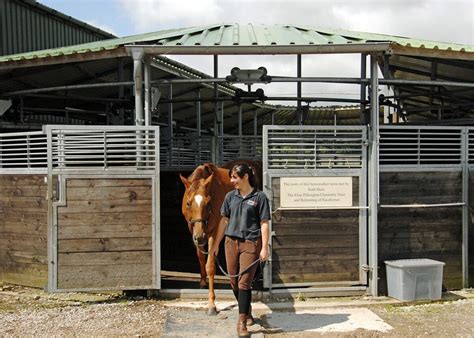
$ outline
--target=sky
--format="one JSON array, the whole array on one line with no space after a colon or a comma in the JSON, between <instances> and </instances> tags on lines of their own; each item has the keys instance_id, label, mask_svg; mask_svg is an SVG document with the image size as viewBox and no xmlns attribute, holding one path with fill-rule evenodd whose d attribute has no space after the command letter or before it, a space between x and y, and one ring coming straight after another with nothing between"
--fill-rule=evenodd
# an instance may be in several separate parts
<instances>
[{"instance_id":1,"label":"sky","mask_svg":"<svg viewBox=\"0 0 474 338\"><path fill-rule=\"evenodd\" d=\"M285 0L115 0L39 0L39 2L54 9L121 37L131 35L175 28L181 28L219 23L286 24L304 25L334 28L402 36L453 43L474 45L474 0ZM303 57L303 76L331 76L352 77L360 75L360 64L359 57L354 55L313 55ZM237 66L243 69L265 66L270 76L296 76L296 56L276 56L240 57L228 56L219 58L219 76L228 75L232 67ZM330 97L335 93L342 93L347 97L357 98L359 90L358 86L336 84L332 85L312 84L303 84L303 95L314 95ZM212 74L212 56L170 56L175 59L209 74ZM270 94L281 95L295 95L295 89L287 84L271 84ZM268 96L268 90L263 87Z\"/></svg>"}]
</instances>

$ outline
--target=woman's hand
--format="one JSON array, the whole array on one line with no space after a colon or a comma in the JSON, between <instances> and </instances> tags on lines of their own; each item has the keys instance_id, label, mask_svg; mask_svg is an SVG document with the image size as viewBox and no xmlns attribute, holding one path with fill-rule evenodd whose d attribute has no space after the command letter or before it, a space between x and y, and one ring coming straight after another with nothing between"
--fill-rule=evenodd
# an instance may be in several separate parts
<instances>
[{"instance_id":1,"label":"woman's hand","mask_svg":"<svg viewBox=\"0 0 474 338\"><path fill-rule=\"evenodd\" d=\"M260 224L261 226L262 244L262 248L260 254L260 259L263 263L269 259L269 236L270 238L269 225L268 220L262 220Z\"/></svg>"},{"instance_id":2,"label":"woman's hand","mask_svg":"<svg viewBox=\"0 0 474 338\"><path fill-rule=\"evenodd\" d=\"M215 245L213 245L211 249L209 251L209 255L211 256L215 256L217 257L219 250L219 244Z\"/></svg>"},{"instance_id":3,"label":"woman's hand","mask_svg":"<svg viewBox=\"0 0 474 338\"><path fill-rule=\"evenodd\" d=\"M263 262L268 260L269 256L269 254L268 245L266 245L262 247L260 254L260 260Z\"/></svg>"}]
</instances>

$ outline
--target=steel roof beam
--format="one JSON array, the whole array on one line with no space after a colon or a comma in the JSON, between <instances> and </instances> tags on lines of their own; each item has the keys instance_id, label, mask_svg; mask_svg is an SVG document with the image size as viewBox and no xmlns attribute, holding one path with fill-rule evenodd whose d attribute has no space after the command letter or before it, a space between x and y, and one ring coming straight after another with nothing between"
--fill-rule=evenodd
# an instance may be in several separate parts
<instances>
[{"instance_id":1,"label":"steel roof beam","mask_svg":"<svg viewBox=\"0 0 474 338\"><path fill-rule=\"evenodd\" d=\"M460 108L465 107L472 107L474 106L474 102L470 102L466 103L459 104L441 105L435 105L421 106L417 108L406 108L404 109L407 113L423 111L439 110L439 109L443 110Z\"/></svg>"},{"instance_id":2,"label":"steel roof beam","mask_svg":"<svg viewBox=\"0 0 474 338\"><path fill-rule=\"evenodd\" d=\"M391 64L390 67L393 70L397 71L401 71L407 73L419 75L429 78L431 77L433 73L430 66L430 70L426 70L412 69L407 67L394 64ZM445 75L435 74L436 76L436 80L452 81L456 81L457 77L449 76Z\"/></svg>"},{"instance_id":3,"label":"steel roof beam","mask_svg":"<svg viewBox=\"0 0 474 338\"><path fill-rule=\"evenodd\" d=\"M388 42L375 42L373 43L363 43L312 45L268 45L264 46L260 45L233 45L229 46L209 45L202 46L196 45L192 46L160 45L125 45L126 50L133 54L133 50L142 49L146 54L155 55L165 54L176 55L246 55L267 54L271 55L282 54L326 54L349 53L370 53L391 52L391 44Z\"/></svg>"},{"instance_id":4,"label":"steel roof beam","mask_svg":"<svg viewBox=\"0 0 474 338\"><path fill-rule=\"evenodd\" d=\"M434 99L438 98L451 99L456 101L460 100L469 102L473 100L472 99L468 97L464 97L456 95L454 93L458 91L448 90L440 92L438 92L434 93ZM418 95L410 94L404 94L400 95L400 98L416 96L422 96L426 97L429 95L429 91L426 89L418 87L411 86L409 87L403 87L399 88L405 92L414 93ZM388 96L385 98L392 98L392 96L388 97Z\"/></svg>"},{"instance_id":5,"label":"steel roof beam","mask_svg":"<svg viewBox=\"0 0 474 338\"><path fill-rule=\"evenodd\" d=\"M67 90L104 87L123 86L135 85L133 81L126 81L124 82L83 84L81 85L60 86L10 92L3 94L4 97L19 95L30 93L36 93L61 90ZM470 88L474 88L474 82L435 81L426 80L406 80L392 79L388 80L384 79L379 79L379 85L391 85L395 86L400 85L442 86L463 87ZM365 84L369 83L369 79L349 78L308 77L297 78L295 77L272 77L272 82L310 82L333 83L360 84ZM209 79L186 79L164 80L156 80L150 82L153 84L178 83L212 83L227 82L226 78L213 78Z\"/></svg>"}]
</instances>

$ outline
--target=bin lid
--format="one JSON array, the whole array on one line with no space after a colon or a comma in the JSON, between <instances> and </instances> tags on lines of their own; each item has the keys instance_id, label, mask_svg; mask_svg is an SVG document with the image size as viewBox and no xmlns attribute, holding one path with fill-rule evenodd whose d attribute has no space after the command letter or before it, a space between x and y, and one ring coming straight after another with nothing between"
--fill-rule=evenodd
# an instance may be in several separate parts
<instances>
[{"instance_id":1,"label":"bin lid","mask_svg":"<svg viewBox=\"0 0 474 338\"><path fill-rule=\"evenodd\" d=\"M444 266L445 264L444 262L423 258L419 258L421 259L403 259L397 260L385 261L385 264L391 266L400 268L411 267L415 267L436 266Z\"/></svg>"}]
</instances>

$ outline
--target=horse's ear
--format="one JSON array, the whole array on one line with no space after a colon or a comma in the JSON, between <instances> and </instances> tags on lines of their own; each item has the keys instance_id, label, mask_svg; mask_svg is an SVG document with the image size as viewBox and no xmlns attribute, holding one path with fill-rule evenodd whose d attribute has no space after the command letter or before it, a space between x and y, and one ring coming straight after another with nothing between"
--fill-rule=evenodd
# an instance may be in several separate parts
<instances>
[{"instance_id":1,"label":"horse's ear","mask_svg":"<svg viewBox=\"0 0 474 338\"><path fill-rule=\"evenodd\" d=\"M188 189L191 183L189 182L187 178L183 177L181 174L179 175L182 182L186 188L187 189Z\"/></svg>"},{"instance_id":2,"label":"horse's ear","mask_svg":"<svg viewBox=\"0 0 474 338\"><path fill-rule=\"evenodd\" d=\"M203 165L205 170L207 174L211 175L213 174L215 170L215 166L211 163L206 163Z\"/></svg>"},{"instance_id":3,"label":"horse's ear","mask_svg":"<svg viewBox=\"0 0 474 338\"><path fill-rule=\"evenodd\" d=\"M204 182L204 186L208 189L209 189L209 185L213 177L213 174L210 175L210 176L206 178Z\"/></svg>"}]
</instances>

